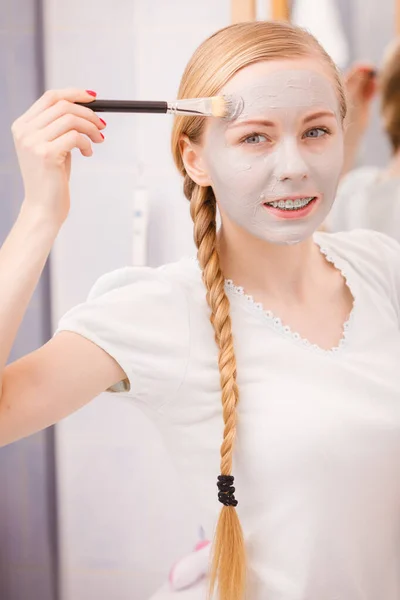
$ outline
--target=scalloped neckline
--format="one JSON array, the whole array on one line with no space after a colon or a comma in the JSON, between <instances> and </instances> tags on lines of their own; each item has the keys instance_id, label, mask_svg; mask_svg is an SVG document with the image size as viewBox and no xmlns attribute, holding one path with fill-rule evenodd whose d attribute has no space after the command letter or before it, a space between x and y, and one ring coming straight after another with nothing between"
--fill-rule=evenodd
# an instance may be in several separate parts
<instances>
[{"instance_id":1,"label":"scalloped neckline","mask_svg":"<svg viewBox=\"0 0 400 600\"><path fill-rule=\"evenodd\" d=\"M349 282L349 276L337 257L333 257L330 251L313 238L319 249L327 261L333 265L341 274L348 288L353 299L352 308L347 319L342 326L342 334L340 339L338 345L326 350L317 344L311 342L297 332L293 331L290 326L284 324L280 318L271 311L265 308L261 302L256 302L253 297L245 292L244 288L240 286L236 286L232 280L225 280L225 290L232 295L243 298L246 307L259 316L260 316L277 332L294 341L298 344L309 349L325 355L335 355L346 346L350 329L353 323L356 304L356 298L353 286Z\"/></svg>"},{"instance_id":2,"label":"scalloped neckline","mask_svg":"<svg viewBox=\"0 0 400 600\"><path fill-rule=\"evenodd\" d=\"M290 326L284 324L278 316L264 307L263 303L255 301L253 296L245 293L244 288L235 284L231 279L225 279L225 290L230 296L234 296L240 299L245 307L259 317L262 317L265 322L276 332L293 341L297 344L323 355L331 356L336 355L345 348L348 341L349 333L353 323L357 301L353 283L340 258L341 257L333 256L333 252L328 249L313 237L313 239L320 251L327 261L334 266L336 270L340 272L353 299L353 303L352 308L347 319L342 326L342 335L337 346L327 349L323 348L317 344L311 342L297 332L293 331ZM197 259L195 259L199 270L202 270Z\"/></svg>"}]
</instances>

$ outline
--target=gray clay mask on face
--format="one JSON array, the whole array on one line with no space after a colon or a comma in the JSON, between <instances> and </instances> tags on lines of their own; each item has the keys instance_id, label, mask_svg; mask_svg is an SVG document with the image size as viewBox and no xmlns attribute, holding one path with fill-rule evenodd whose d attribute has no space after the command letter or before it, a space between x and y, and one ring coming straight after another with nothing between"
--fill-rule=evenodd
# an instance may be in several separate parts
<instances>
[{"instance_id":1,"label":"gray clay mask on face","mask_svg":"<svg viewBox=\"0 0 400 600\"><path fill-rule=\"evenodd\" d=\"M270 74L246 88L228 91L242 96L244 101L244 111L232 124L217 118L211 121L204 144L203 157L212 181L212 186L221 209L232 221L260 239L276 244L294 244L306 239L322 224L332 207L343 163L343 136L338 98L333 85L328 79L314 71L298 70L280 70ZM306 123L305 118L312 114L329 111L333 116L319 118ZM332 135L324 132L325 123ZM271 123L261 125L259 121L267 121ZM244 124L251 119L253 124Z\"/></svg>"}]
</instances>

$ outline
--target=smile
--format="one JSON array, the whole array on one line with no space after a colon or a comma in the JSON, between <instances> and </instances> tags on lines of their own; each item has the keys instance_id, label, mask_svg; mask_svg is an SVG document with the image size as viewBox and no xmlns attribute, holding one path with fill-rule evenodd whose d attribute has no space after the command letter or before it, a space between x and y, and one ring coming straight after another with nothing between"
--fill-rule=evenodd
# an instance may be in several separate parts
<instances>
[{"instance_id":1,"label":"smile","mask_svg":"<svg viewBox=\"0 0 400 600\"><path fill-rule=\"evenodd\" d=\"M308 197L292 199L288 199L276 201L265 203L266 206L271 206L274 208L284 210L293 211L300 210L307 206L314 200L315 200L315 196L311 197Z\"/></svg>"},{"instance_id":2,"label":"smile","mask_svg":"<svg viewBox=\"0 0 400 600\"><path fill-rule=\"evenodd\" d=\"M300 197L283 199L262 204L265 210L266 210L280 220L301 219L309 216L317 204L319 197L315 196L310 197Z\"/></svg>"}]
</instances>

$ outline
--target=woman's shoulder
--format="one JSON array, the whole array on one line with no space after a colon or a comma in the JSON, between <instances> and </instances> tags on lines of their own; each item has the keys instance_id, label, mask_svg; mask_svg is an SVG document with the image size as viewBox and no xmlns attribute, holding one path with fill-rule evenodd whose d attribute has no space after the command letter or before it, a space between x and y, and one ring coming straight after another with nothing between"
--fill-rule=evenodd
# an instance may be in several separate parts
<instances>
[{"instance_id":1,"label":"woman's shoulder","mask_svg":"<svg viewBox=\"0 0 400 600\"><path fill-rule=\"evenodd\" d=\"M334 202L330 212L326 218L325 225L329 231L336 231L351 230L356 226L365 222L366 215L365 206L369 201L369 190L380 180L381 169L373 166L364 166L351 171L344 176L339 183Z\"/></svg>"},{"instance_id":2,"label":"woman's shoulder","mask_svg":"<svg viewBox=\"0 0 400 600\"><path fill-rule=\"evenodd\" d=\"M159 326L159 333L169 335L175 329L185 330L187 326L189 307L187 287L196 283L196 264L194 260L182 259L176 262L157 267L146 267L128 266L106 273L97 279L91 288L85 301L73 307L61 317L58 329L82 326L87 331L96 331L100 328L116 331L123 329L127 335L130 329L133 335L139 328L150 331L154 326Z\"/></svg>"},{"instance_id":3,"label":"woman's shoulder","mask_svg":"<svg viewBox=\"0 0 400 600\"><path fill-rule=\"evenodd\" d=\"M396 240L385 234L374 230L359 228L350 231L328 232L319 231L314 234L316 240L321 247L326 247L333 250L344 257L353 255L355 257L368 259L371 262L383 260L388 254L396 257L400 255L400 244Z\"/></svg>"},{"instance_id":4,"label":"woman's shoulder","mask_svg":"<svg viewBox=\"0 0 400 600\"><path fill-rule=\"evenodd\" d=\"M350 231L343 231L334 233L316 232L315 239L324 253L331 256L333 261L337 261L343 265L349 265L359 279L386 290L389 295L395 297L397 303L400 298L400 244L389 236L380 232L368 229L354 229Z\"/></svg>"},{"instance_id":5,"label":"woman's shoulder","mask_svg":"<svg viewBox=\"0 0 400 600\"><path fill-rule=\"evenodd\" d=\"M86 301L70 309L60 320L56 333L63 331L72 331L90 340L109 354L120 364L130 382L130 394L138 398L152 398L153 405L158 405L177 389L184 374L189 354L190 336L190 325L188 296L185 290L191 281L195 282L196 262L189 259L184 259L157 268L128 266L104 274L93 284ZM125 391L120 386L109 391Z\"/></svg>"},{"instance_id":6,"label":"woman's shoulder","mask_svg":"<svg viewBox=\"0 0 400 600\"><path fill-rule=\"evenodd\" d=\"M185 257L179 260L156 267L142 266L127 266L105 273L96 280L89 292L88 301L92 301L109 294L122 297L136 296L140 295L148 297L163 297L182 293L186 289L199 283L196 262L193 257Z\"/></svg>"},{"instance_id":7,"label":"woman's shoulder","mask_svg":"<svg viewBox=\"0 0 400 600\"><path fill-rule=\"evenodd\" d=\"M341 180L338 187L338 194L340 194L352 191L369 186L372 183L378 180L382 171L379 167L368 165L359 167L348 172Z\"/></svg>"}]
</instances>

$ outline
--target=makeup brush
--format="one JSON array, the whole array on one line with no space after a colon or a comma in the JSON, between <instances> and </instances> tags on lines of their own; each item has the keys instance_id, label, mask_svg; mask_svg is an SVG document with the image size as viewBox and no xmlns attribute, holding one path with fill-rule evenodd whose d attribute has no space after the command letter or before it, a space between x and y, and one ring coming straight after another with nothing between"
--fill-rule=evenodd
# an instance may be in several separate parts
<instances>
[{"instance_id":1,"label":"makeup brush","mask_svg":"<svg viewBox=\"0 0 400 600\"><path fill-rule=\"evenodd\" d=\"M229 120L237 118L243 109L243 99L240 97L228 95L205 98L179 99L172 102L160 101L142 101L120 100L103 100L99 99L88 103L76 102L77 105L83 106L91 109L95 112L126 113L167 113L177 115L204 116L209 116L223 118Z\"/></svg>"}]
</instances>

